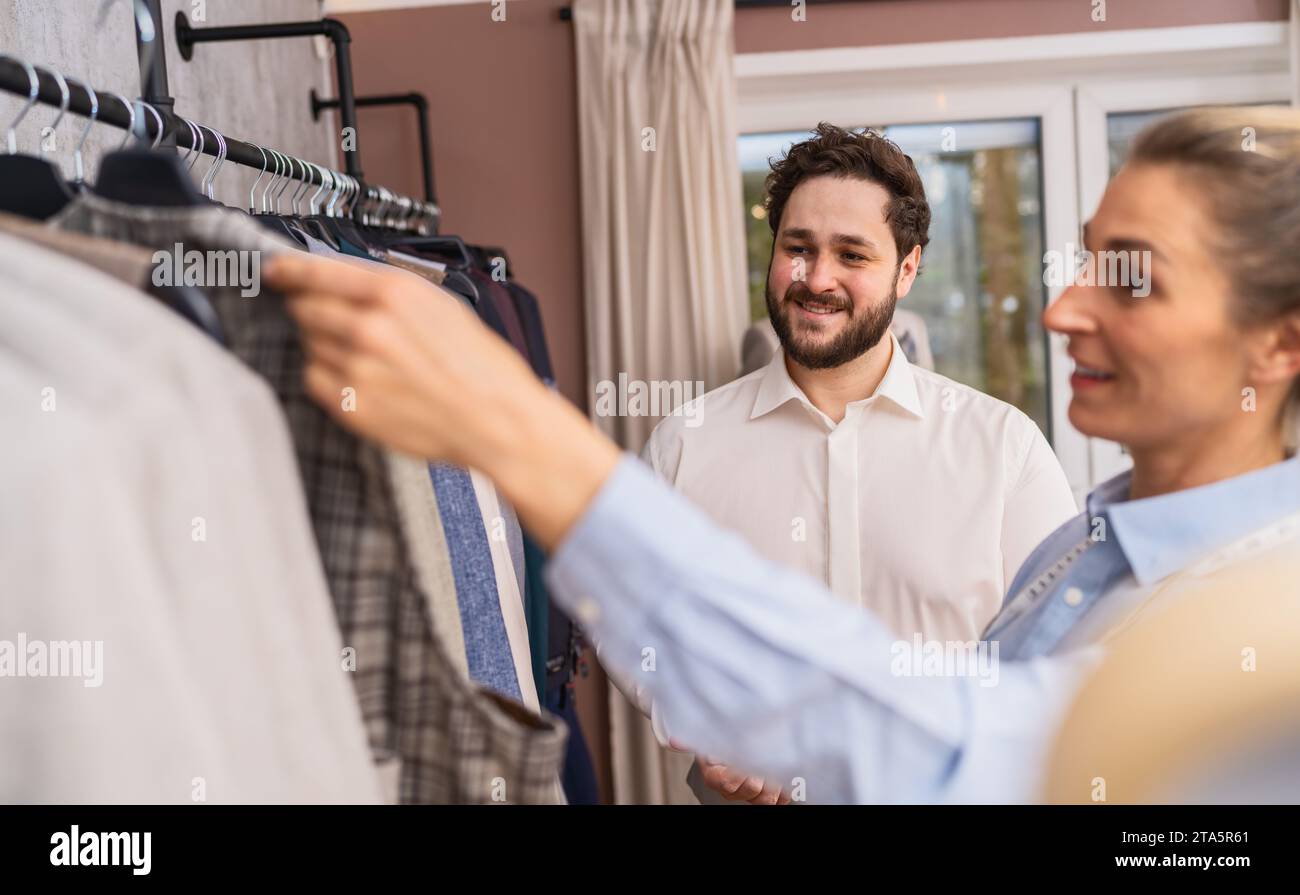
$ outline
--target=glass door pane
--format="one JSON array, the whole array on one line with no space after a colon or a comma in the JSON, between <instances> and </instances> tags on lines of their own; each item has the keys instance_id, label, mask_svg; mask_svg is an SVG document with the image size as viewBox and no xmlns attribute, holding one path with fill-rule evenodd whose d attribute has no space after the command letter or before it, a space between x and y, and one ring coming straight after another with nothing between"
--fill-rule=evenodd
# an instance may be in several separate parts
<instances>
[{"instance_id":1,"label":"glass door pane","mask_svg":"<svg viewBox=\"0 0 1300 895\"><path fill-rule=\"evenodd\" d=\"M1155 111L1145 111L1114 113L1107 114L1106 118L1109 176L1113 177L1123 163L1136 136L1148 125L1168 113L1165 109Z\"/></svg>"}]
</instances>

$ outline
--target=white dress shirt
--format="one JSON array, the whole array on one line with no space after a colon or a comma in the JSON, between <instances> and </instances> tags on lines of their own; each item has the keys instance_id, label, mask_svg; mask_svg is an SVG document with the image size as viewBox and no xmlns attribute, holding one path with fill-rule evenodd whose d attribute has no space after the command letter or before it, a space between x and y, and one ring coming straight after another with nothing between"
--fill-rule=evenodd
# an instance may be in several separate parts
<instances>
[{"instance_id":1,"label":"white dress shirt","mask_svg":"<svg viewBox=\"0 0 1300 895\"><path fill-rule=\"evenodd\" d=\"M1038 427L1017 408L909 362L891 333L892 356L885 374L873 396L847 404L844 420L837 424L816 408L790 378L782 351L765 367L706 394L659 424L643 452L652 467L722 526L738 532L765 557L813 576L843 600L867 608L902 639L975 641L999 608L1008 584L1033 548L1078 511L1063 471Z\"/></svg>"}]
</instances>

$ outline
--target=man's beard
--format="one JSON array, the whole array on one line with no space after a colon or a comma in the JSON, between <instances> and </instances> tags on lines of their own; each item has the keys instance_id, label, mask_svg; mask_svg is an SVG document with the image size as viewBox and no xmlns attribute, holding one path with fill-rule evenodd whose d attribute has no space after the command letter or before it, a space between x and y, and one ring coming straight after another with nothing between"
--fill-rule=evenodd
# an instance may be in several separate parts
<instances>
[{"instance_id":1,"label":"man's beard","mask_svg":"<svg viewBox=\"0 0 1300 895\"><path fill-rule=\"evenodd\" d=\"M809 369L829 369L843 365L859 357L879 343L891 324L897 300L896 285L891 285L890 295L882 302L860 313L856 311L851 302L830 293L814 296L803 281L793 281L787 289L784 301L778 303L770 286L766 291L766 300L769 317L786 355L800 365ZM829 342L810 344L807 339L796 339L789 315L789 306L799 300L822 302L843 310L848 316L848 322L844 329Z\"/></svg>"}]
</instances>

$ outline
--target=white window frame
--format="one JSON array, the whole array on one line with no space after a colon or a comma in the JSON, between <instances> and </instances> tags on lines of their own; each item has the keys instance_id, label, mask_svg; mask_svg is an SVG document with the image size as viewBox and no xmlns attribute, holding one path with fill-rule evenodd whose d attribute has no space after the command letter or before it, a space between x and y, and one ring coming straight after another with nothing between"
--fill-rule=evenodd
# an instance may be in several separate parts
<instances>
[{"instance_id":1,"label":"white window frame","mask_svg":"<svg viewBox=\"0 0 1300 895\"><path fill-rule=\"evenodd\" d=\"M1108 179L1106 113L1224 102L1268 102L1289 96L1287 23L1243 23L1226 25L1112 31L986 40L744 54L736 56L738 95L737 123L740 134L808 130L821 119L847 125L889 125L1036 117L1040 120L1045 248L1061 251L1078 241L1083 220L1093 212ZM1070 363L1062 337L1048 336L1048 376L1053 446L1078 500L1124 463L1119 446L1087 438L1068 421ZM1047 289L1049 303L1063 290L1056 285Z\"/></svg>"}]
</instances>

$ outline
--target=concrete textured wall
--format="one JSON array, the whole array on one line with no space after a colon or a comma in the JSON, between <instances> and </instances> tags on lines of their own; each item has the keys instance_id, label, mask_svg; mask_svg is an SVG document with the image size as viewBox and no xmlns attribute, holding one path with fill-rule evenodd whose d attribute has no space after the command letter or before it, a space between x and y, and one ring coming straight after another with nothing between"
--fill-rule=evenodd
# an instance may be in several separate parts
<instances>
[{"instance_id":1,"label":"concrete textured wall","mask_svg":"<svg viewBox=\"0 0 1300 895\"><path fill-rule=\"evenodd\" d=\"M191 62L182 60L174 45L174 19L178 11L207 17L195 27L319 19L321 0L163 0L160 30L166 44L166 61L176 114L213 127L227 135L254 142L323 165L338 165L338 128L332 113L313 123L309 102L310 88L332 97L332 66L327 43L315 37L199 45ZM33 64L51 67L98 90L115 91L133 100L141 92L131 0L112 0L102 25L98 24L99 0L0 0L0 50ZM243 207L257 171L227 164L219 171L214 188L217 200ZM20 152L36 152L42 128L53 122L56 108L37 105L26 116L17 131ZM86 120L68 115L56 131L57 151L49 156L71 177L72 152ZM88 179L93 180L99 157L122 141L123 131L98 125L90 133L84 150ZM0 127L6 127L23 105L17 97L0 92ZM197 161L193 169L196 182L212 159ZM359 144L364 156L364 130ZM101 97L101 106L115 101Z\"/></svg>"}]
</instances>

